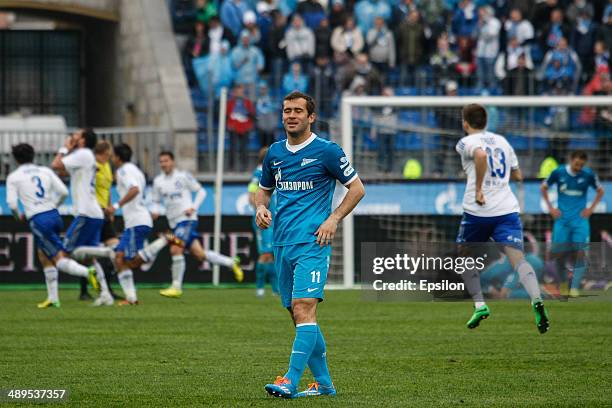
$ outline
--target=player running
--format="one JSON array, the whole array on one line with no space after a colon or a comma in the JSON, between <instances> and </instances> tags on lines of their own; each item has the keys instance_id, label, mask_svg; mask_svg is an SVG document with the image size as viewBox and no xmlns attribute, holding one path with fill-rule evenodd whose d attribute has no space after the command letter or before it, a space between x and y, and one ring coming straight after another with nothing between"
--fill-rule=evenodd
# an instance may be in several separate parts
<instances>
[{"instance_id":1,"label":"player running","mask_svg":"<svg viewBox=\"0 0 612 408\"><path fill-rule=\"evenodd\" d=\"M277 276L274 267L274 260L272 243L273 241L273 225L271 224L269 228L263 230L258 227L256 221L256 211L254 211L253 218L253 227L256 239L258 257L255 269L256 279L256 297L262 297L265 293L265 286L266 278L271 283L273 294L278 294ZM255 199L256 193L259 189L259 184L262 173L262 166L263 160L268 151L268 147L264 147L260 149L258 157L258 166L254 171L250 182L248 186L249 202L255 209ZM274 213L276 196L272 195L270 206L270 211Z\"/></svg>"},{"instance_id":2,"label":"player running","mask_svg":"<svg viewBox=\"0 0 612 408\"><path fill-rule=\"evenodd\" d=\"M184 253L186 248L200 262L208 261L212 263L232 268L235 278L239 282L243 281L244 275L239 263L239 258L231 258L210 250L204 250L198 238L198 210L206 196L206 192L199 182L188 172L176 169L173 152L164 151L159 154L159 161L162 172L154 179L152 196L154 205L152 213L153 220L160 216L160 205L164 204L169 225L174 235L174 239L169 243L172 260L172 282L171 286L160 291L161 296L179 298L182 294L182 286L185 269L185 262ZM195 199L191 198L193 193L196 193Z\"/></svg>"},{"instance_id":3,"label":"player running","mask_svg":"<svg viewBox=\"0 0 612 408\"><path fill-rule=\"evenodd\" d=\"M144 194L146 186L146 180L144 174L131 162L132 150L130 146L125 143L114 146L112 160L116 170L117 189L120 197L119 201L106 209L108 216L113 216L116 210L122 208L124 223L124 230L116 247L114 259L118 275L118 279L126 298L118 305L137 305L138 303L132 270L144 263L146 256L141 255L145 240L152 230L152 219L144 203Z\"/></svg>"},{"instance_id":4,"label":"player running","mask_svg":"<svg viewBox=\"0 0 612 408\"><path fill-rule=\"evenodd\" d=\"M71 193L74 211L77 215L66 232L64 244L65 251L71 255L78 246L97 246L100 241L100 235L103 224L103 212L96 200L95 189L96 161L92 150L95 146L97 141L97 136L91 128L78 130L70 137L66 139L64 147L60 148L51 165L52 169L60 175L70 175L71 183ZM99 284L100 295L95 304L100 305L112 305L112 296L110 295L102 266L93 258L88 258L81 261L86 264L91 264L95 267L97 280Z\"/></svg>"},{"instance_id":5,"label":"player running","mask_svg":"<svg viewBox=\"0 0 612 408\"><path fill-rule=\"evenodd\" d=\"M31 145L23 143L12 147L12 154L19 167L9 175L6 182L7 190L7 203L15 217L19 220L27 220L34 236L35 241L38 248L37 252L44 271L48 296L46 300L38 304L38 308L60 307L58 292L58 270L74 276L88 278L96 289L98 285L95 276L95 269L86 267L67 257L60 237L60 233L64 225L57 208L68 194L68 190L61 180L48 168L33 164L35 152ZM21 214L18 207L18 201L22 204L26 215Z\"/></svg>"},{"instance_id":6,"label":"player running","mask_svg":"<svg viewBox=\"0 0 612 408\"><path fill-rule=\"evenodd\" d=\"M569 251L574 264L573 273L568 288L570 297L576 297L580 295L579 289L586 269L585 251L590 240L590 231L589 218L604 195L604 190L596 175L590 168L586 167L587 155L584 151L576 151L571 154L569 165L558 166L541 185L541 194L554 221L552 241L553 241L552 252L560 255ZM553 208L548 195L548 188L555 184L557 185L558 203L558 208ZM587 193L590 186L596 190L596 197L587 209ZM561 255L559 264L563 264Z\"/></svg>"},{"instance_id":7,"label":"player running","mask_svg":"<svg viewBox=\"0 0 612 408\"><path fill-rule=\"evenodd\" d=\"M460 154L463 168L468 177L463 203L464 212L457 238L457 243L482 243L491 240L504 245L504 250L514 270L518 273L520 281L530 297L535 315L536 325L540 333L545 333L549 327L549 320L542 299L538 282L533 268L525 259L523 248L523 233L519 213L520 209L519 204L509 185L509 180L522 181L522 176L514 150L503 136L486 131L487 119L486 109L479 104L470 104L463 108L463 128L467 134L457 143L456 150ZM470 294L475 302L475 310L466 327L472 329L478 326L480 321L489 317L490 311L484 300L478 271L472 270L464 272L462 277Z\"/></svg>"},{"instance_id":8,"label":"player running","mask_svg":"<svg viewBox=\"0 0 612 408\"><path fill-rule=\"evenodd\" d=\"M287 140L276 142L270 148L263 162L260 188L256 196L256 223L262 229L268 229L272 222L272 214L268 207L274 189L277 195L277 205L274 223L274 258L282 304L289 310L296 328L295 336L287 373L264 387L270 395L286 398L326 395L335 395L336 391L330 377L326 360L326 347L323 335L316 321L317 304L323 300L332 242L339 222L354 209L365 193L363 184L341 148L336 144L320 138L310 130L316 118L314 99L300 92L292 92L283 99L282 122L287 135ZM336 180L347 186L348 192L336 210L332 214L331 205ZM296 391L307 363L316 380L303 392Z\"/></svg>"}]
</instances>

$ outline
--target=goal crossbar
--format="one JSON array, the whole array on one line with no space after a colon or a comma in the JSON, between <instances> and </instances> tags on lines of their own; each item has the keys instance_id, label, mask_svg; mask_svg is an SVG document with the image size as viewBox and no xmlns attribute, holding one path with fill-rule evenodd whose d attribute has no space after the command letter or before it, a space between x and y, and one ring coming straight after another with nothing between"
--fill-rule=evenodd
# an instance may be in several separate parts
<instances>
[{"instance_id":1,"label":"goal crossbar","mask_svg":"<svg viewBox=\"0 0 612 408\"><path fill-rule=\"evenodd\" d=\"M349 160L353 160L353 134L352 107L384 107L388 106L401 107L460 107L472 103L478 103L485 106L506 107L544 107L559 106L568 107L591 106L612 106L612 96L460 96L456 97L438 96L394 96L390 97L380 96L344 96L341 101L341 139L342 147ZM352 212L343 219L343 288L353 288L355 284L354 220Z\"/></svg>"}]
</instances>

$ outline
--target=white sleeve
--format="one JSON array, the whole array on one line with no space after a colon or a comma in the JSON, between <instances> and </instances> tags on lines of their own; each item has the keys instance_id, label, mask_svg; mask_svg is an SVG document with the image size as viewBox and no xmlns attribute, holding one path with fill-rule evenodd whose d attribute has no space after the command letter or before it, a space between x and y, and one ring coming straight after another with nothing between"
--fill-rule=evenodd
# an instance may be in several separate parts
<instances>
[{"instance_id":1,"label":"white sleeve","mask_svg":"<svg viewBox=\"0 0 612 408\"><path fill-rule=\"evenodd\" d=\"M161 211L161 195L159 183L158 179L155 179L151 190L152 202L152 206L151 211L154 213L160 213Z\"/></svg>"},{"instance_id":2,"label":"white sleeve","mask_svg":"<svg viewBox=\"0 0 612 408\"><path fill-rule=\"evenodd\" d=\"M185 172L184 175L185 181L187 186L191 192L197 192L204 187L194 178L192 174Z\"/></svg>"},{"instance_id":3,"label":"white sleeve","mask_svg":"<svg viewBox=\"0 0 612 408\"><path fill-rule=\"evenodd\" d=\"M14 177L8 176L6 183L6 200L8 205L12 211L16 212L18 209L18 202L17 187L15 183Z\"/></svg>"},{"instance_id":4,"label":"white sleeve","mask_svg":"<svg viewBox=\"0 0 612 408\"><path fill-rule=\"evenodd\" d=\"M68 190L66 186L61 180L53 171L49 170L46 172L49 174L51 186L52 190L56 192L62 199L68 195Z\"/></svg>"},{"instance_id":5,"label":"white sleeve","mask_svg":"<svg viewBox=\"0 0 612 408\"><path fill-rule=\"evenodd\" d=\"M79 149L65 156L61 159L67 171L71 172L79 168L86 167L84 166L90 165L89 161L89 157L85 149Z\"/></svg>"},{"instance_id":6,"label":"white sleeve","mask_svg":"<svg viewBox=\"0 0 612 408\"><path fill-rule=\"evenodd\" d=\"M205 199L207 194L205 189L202 186L199 191L198 191L194 200L193 207L196 211L200 208Z\"/></svg>"},{"instance_id":7,"label":"white sleeve","mask_svg":"<svg viewBox=\"0 0 612 408\"><path fill-rule=\"evenodd\" d=\"M456 146L456 150L462 158L467 159L473 159L475 150L481 147L479 143L475 140L469 140L469 138L465 137L458 142Z\"/></svg>"},{"instance_id":8,"label":"white sleeve","mask_svg":"<svg viewBox=\"0 0 612 408\"><path fill-rule=\"evenodd\" d=\"M509 146L510 150L510 159L509 163L512 170L516 170L519 168L519 164L517 156L512 146L511 145Z\"/></svg>"},{"instance_id":9,"label":"white sleeve","mask_svg":"<svg viewBox=\"0 0 612 408\"><path fill-rule=\"evenodd\" d=\"M124 169L118 172L118 183L120 178L121 180L121 184L128 190L133 187L137 187L140 188L140 186L136 177L128 172Z\"/></svg>"}]
</instances>

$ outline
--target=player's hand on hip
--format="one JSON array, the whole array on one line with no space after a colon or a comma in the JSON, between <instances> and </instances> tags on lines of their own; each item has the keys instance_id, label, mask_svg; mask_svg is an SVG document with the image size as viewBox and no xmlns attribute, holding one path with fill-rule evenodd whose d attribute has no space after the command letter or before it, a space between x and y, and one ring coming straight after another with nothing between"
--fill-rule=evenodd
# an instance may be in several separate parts
<instances>
[{"instance_id":1,"label":"player's hand on hip","mask_svg":"<svg viewBox=\"0 0 612 408\"><path fill-rule=\"evenodd\" d=\"M152 220L154 220L154 221L158 219L160 215L159 213L153 212L151 214Z\"/></svg>"},{"instance_id":2,"label":"player's hand on hip","mask_svg":"<svg viewBox=\"0 0 612 408\"><path fill-rule=\"evenodd\" d=\"M581 216L584 218L589 218L592 214L593 212L594 211L589 208L586 208L581 212Z\"/></svg>"},{"instance_id":3,"label":"player's hand on hip","mask_svg":"<svg viewBox=\"0 0 612 408\"><path fill-rule=\"evenodd\" d=\"M261 205L257 208L256 217L256 222L257 226L261 229L266 229L270 227L272 220L272 214L265 206Z\"/></svg>"},{"instance_id":4,"label":"player's hand on hip","mask_svg":"<svg viewBox=\"0 0 612 408\"><path fill-rule=\"evenodd\" d=\"M109 217L113 217L113 216L115 212L115 208L112 206L110 206L106 208L105 207L104 211Z\"/></svg>"},{"instance_id":5,"label":"player's hand on hip","mask_svg":"<svg viewBox=\"0 0 612 408\"><path fill-rule=\"evenodd\" d=\"M557 208L552 208L550 211L550 213L553 218L553 219L557 219L561 217L561 211Z\"/></svg>"},{"instance_id":6,"label":"player's hand on hip","mask_svg":"<svg viewBox=\"0 0 612 408\"><path fill-rule=\"evenodd\" d=\"M316 242L321 246L325 246L331 244L336 232L338 225L338 221L331 215L324 223L320 225L315 234L317 238Z\"/></svg>"},{"instance_id":7,"label":"player's hand on hip","mask_svg":"<svg viewBox=\"0 0 612 408\"><path fill-rule=\"evenodd\" d=\"M476 192L476 202L477 204L482 206L485 205L485 198L483 193L482 190Z\"/></svg>"},{"instance_id":8,"label":"player's hand on hip","mask_svg":"<svg viewBox=\"0 0 612 408\"><path fill-rule=\"evenodd\" d=\"M189 217L194 214L195 210L194 208L190 208L186 210L185 210L184 214Z\"/></svg>"}]
</instances>

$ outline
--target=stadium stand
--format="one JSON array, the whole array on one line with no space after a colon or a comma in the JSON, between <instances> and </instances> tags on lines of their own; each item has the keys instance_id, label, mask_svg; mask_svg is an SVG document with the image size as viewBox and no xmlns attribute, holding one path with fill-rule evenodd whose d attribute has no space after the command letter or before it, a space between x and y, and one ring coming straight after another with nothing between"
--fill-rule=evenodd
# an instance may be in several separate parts
<instances>
[{"instance_id":1,"label":"stadium stand","mask_svg":"<svg viewBox=\"0 0 612 408\"><path fill-rule=\"evenodd\" d=\"M341 95L380 95L384 86L390 86L396 95L444 95L447 83L457 83L456 95L612 95L609 51L612 46L612 14L603 2L554 1L541 2L530 8L509 6L510 2L472 1L367 0L345 1L236 0L221 2L206 0L173 0L168 2L179 44L183 44L183 60L201 135L208 128L216 128L217 111L209 108L209 100L217 100L216 84L246 84L248 97L252 100L257 96L255 83L265 83L274 104L278 103L289 87L300 87L315 95L321 107L318 131L328 136L339 115L338 106ZM605 134L612 126L612 118L608 109L586 111L539 108L521 112L500 109L494 121L498 130L508 132L518 122L525 128L541 130L541 136L527 138L518 132L508 134L520 155L553 156L562 163L569 149L582 148L597 154L609 139ZM394 148L399 159L393 171L398 176L411 151L423 149L424 137L410 130L415 127L444 128L432 112L404 110L399 112ZM375 155L378 141L369 138L370 125L376 113L364 110L359 118L356 144ZM214 68L220 49L229 46L231 69L223 71ZM260 143L255 132L250 132L248 145L249 160L253 162ZM455 168L446 167L423 175L447 178L456 176ZM443 135L434 133L426 142L443 149L446 144L438 142ZM574 132L578 127L580 131L572 141L550 133ZM200 155L210 148L199 138ZM527 177L535 177L538 168L534 165ZM325 71L329 82L321 77ZM248 42L248 53L242 44ZM264 64L257 61L261 54ZM459 122L455 130L461 132Z\"/></svg>"}]
</instances>

